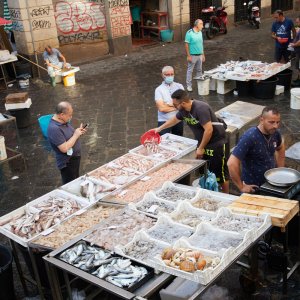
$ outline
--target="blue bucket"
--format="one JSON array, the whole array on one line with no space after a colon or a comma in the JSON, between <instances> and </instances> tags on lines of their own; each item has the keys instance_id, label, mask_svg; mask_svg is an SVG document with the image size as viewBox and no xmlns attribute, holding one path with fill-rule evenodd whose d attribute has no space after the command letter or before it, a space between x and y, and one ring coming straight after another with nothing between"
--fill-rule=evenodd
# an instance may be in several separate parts
<instances>
[{"instance_id":1,"label":"blue bucket","mask_svg":"<svg viewBox=\"0 0 300 300\"><path fill-rule=\"evenodd\" d=\"M173 40L173 36L174 34L173 30L167 29L168 30L164 30L160 31L161 39L164 42L171 42Z\"/></svg>"},{"instance_id":2,"label":"blue bucket","mask_svg":"<svg viewBox=\"0 0 300 300\"><path fill-rule=\"evenodd\" d=\"M38 121L44 137L47 139L48 138L47 131L50 121L53 115L54 114L48 114L50 115L45 115L38 118Z\"/></svg>"}]
</instances>

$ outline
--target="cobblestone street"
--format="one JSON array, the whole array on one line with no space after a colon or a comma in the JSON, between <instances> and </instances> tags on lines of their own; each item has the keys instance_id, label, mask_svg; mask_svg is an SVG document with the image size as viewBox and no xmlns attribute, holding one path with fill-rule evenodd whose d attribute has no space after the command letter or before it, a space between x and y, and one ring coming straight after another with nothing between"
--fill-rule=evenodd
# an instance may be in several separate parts
<instances>
[{"instance_id":1,"label":"cobblestone street","mask_svg":"<svg viewBox=\"0 0 300 300\"><path fill-rule=\"evenodd\" d=\"M165 44L161 43L154 47L145 47L138 51L124 56L114 57L80 65L80 72L76 73L76 86L67 87L58 83L54 89L46 79L32 79L28 91L32 100L31 113L31 126L19 130L19 150L25 155L27 170L15 171L8 163L0 166L0 217L34 199L60 186L61 182L60 172L56 169L54 154L50 152L48 143L43 137L37 120L39 116L53 113L56 103L65 100L70 101L74 107L73 123L74 127L82 122L91 124L87 133L82 139L81 175L124 154L130 149L139 145L140 136L149 129L157 126L157 113L154 100L154 90L161 82L160 72L163 66L170 65L175 68L175 80L185 86L186 68L186 59L183 42ZM271 37L271 19L266 19L259 30L255 30L246 23L229 29L228 35L221 35L213 40L205 40L204 44L206 59L203 70L209 70L228 60L248 59L273 62L274 43ZM274 104L280 109L282 123L281 130L289 146L300 140L300 112L290 108L290 92L285 93L269 100L261 100L253 98L240 98L232 93L221 95L211 92L209 96L198 96L196 82L194 82L192 96L196 99L201 99L209 103L216 111L238 100L264 105ZM239 283L240 267L234 266L216 283L227 288L232 299L300 299L300 287L299 276L293 276L288 298L283 298L274 283L278 282L279 274L272 275L268 286L261 289L257 295L248 296L241 289ZM5 113L4 101L6 94L21 91L15 83L12 88L0 91L0 112ZM16 271L14 273L17 288L17 295L20 299L24 297ZM287 160L287 166L291 166L299 170L300 166L291 160ZM184 136L193 137L190 131L186 126ZM1 236L0 241L6 243L6 239ZM11 178L18 175L17 179ZM16 141L10 141L13 145Z\"/></svg>"}]
</instances>

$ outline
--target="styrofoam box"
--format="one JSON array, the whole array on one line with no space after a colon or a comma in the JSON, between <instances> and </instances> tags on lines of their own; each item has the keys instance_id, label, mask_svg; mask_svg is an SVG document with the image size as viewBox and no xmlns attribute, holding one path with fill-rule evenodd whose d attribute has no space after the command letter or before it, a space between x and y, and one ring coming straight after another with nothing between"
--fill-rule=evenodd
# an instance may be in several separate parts
<instances>
[{"instance_id":1,"label":"styrofoam box","mask_svg":"<svg viewBox=\"0 0 300 300\"><path fill-rule=\"evenodd\" d=\"M284 86L280 85L276 85L275 94L275 95L279 95L283 93L284 93Z\"/></svg>"},{"instance_id":2,"label":"styrofoam box","mask_svg":"<svg viewBox=\"0 0 300 300\"><path fill-rule=\"evenodd\" d=\"M210 79L209 90L212 91L216 91L217 89L217 80L212 78Z\"/></svg>"},{"instance_id":3,"label":"styrofoam box","mask_svg":"<svg viewBox=\"0 0 300 300\"><path fill-rule=\"evenodd\" d=\"M189 199L190 201L196 198L197 197L197 193L199 193L199 189L196 189L192 190L187 188L182 185L183 186L178 186L174 184L174 183L170 181L165 181L161 188L154 192L157 198L164 200L169 200L167 201L176 202L171 200L160 198L158 195L158 193L168 188L172 188L180 191L188 193L192 196L194 196L190 199Z\"/></svg>"},{"instance_id":4,"label":"styrofoam box","mask_svg":"<svg viewBox=\"0 0 300 300\"><path fill-rule=\"evenodd\" d=\"M162 162L166 162L173 159L181 157L182 155L181 153L175 150L159 145L159 146L157 147L165 150L174 152L174 155L166 159L163 157L158 153L149 153L149 155L145 155L137 153L138 151L143 149L145 147L142 145L139 146L133 149L129 150L129 153L132 153L141 157L151 158L154 159L158 160Z\"/></svg>"},{"instance_id":5,"label":"styrofoam box","mask_svg":"<svg viewBox=\"0 0 300 300\"><path fill-rule=\"evenodd\" d=\"M79 67L71 66L71 68L67 71L61 72L63 71L57 71L56 74L62 76L66 76L73 73L77 72L81 69Z\"/></svg>"},{"instance_id":6,"label":"styrofoam box","mask_svg":"<svg viewBox=\"0 0 300 300\"><path fill-rule=\"evenodd\" d=\"M160 255L155 256L153 260L154 268L169 274L179 277L197 282L206 285L219 275L225 268L231 260L231 251L230 249L221 254L211 251L197 248L190 245L183 240L179 240L174 246L174 248L186 248L200 251L204 255L212 258L219 257L220 259L219 264L214 267L209 267L203 270L198 270L192 273L184 271L174 268L167 266L162 260Z\"/></svg>"},{"instance_id":7,"label":"styrofoam box","mask_svg":"<svg viewBox=\"0 0 300 300\"><path fill-rule=\"evenodd\" d=\"M166 148L170 148L171 150L175 150L180 153L181 157L191 152L196 149L198 142L197 140L175 135L170 133L165 134L161 136L161 141L160 145ZM182 150L180 145L184 146L184 150L183 148Z\"/></svg>"},{"instance_id":8,"label":"styrofoam box","mask_svg":"<svg viewBox=\"0 0 300 300\"><path fill-rule=\"evenodd\" d=\"M97 179L87 176L89 175L84 175L60 187L59 189L66 191L75 195L83 198L87 201L92 202L90 203L97 201L101 199L112 192L112 191L116 190L117 186L108 183L100 180L101 179ZM91 198L84 197L81 193L81 184L85 182L90 182L98 186L103 188L103 191L99 191L96 195L95 197L89 197Z\"/></svg>"},{"instance_id":9,"label":"styrofoam box","mask_svg":"<svg viewBox=\"0 0 300 300\"><path fill-rule=\"evenodd\" d=\"M21 103L10 103L6 104L5 102L5 106L6 110L23 109L27 108L28 110L32 104L31 98L28 98L25 102Z\"/></svg>"},{"instance_id":10,"label":"styrofoam box","mask_svg":"<svg viewBox=\"0 0 300 300\"><path fill-rule=\"evenodd\" d=\"M198 209L192 206L189 202L185 201L182 201L173 212L169 214L169 217L175 222L181 222L174 219L179 216L184 212L187 212L187 214L191 214L196 215L199 217L199 223L195 226L192 228L194 228L202 222L205 221L205 219L202 221L201 216L209 218L212 220L215 219L217 215L215 213L209 212L203 211L205 210ZM184 225L190 226L192 227L191 225L185 224Z\"/></svg>"},{"instance_id":11,"label":"styrofoam box","mask_svg":"<svg viewBox=\"0 0 300 300\"><path fill-rule=\"evenodd\" d=\"M132 209L150 216L156 218L164 211L159 211L159 209L158 207L158 211L155 215L155 213L150 211L150 212L140 210L139 207L144 204L150 201L155 201L155 204L156 202L159 208L160 204L164 204L173 207L173 211L175 210L178 204L178 203L158 198L156 196L153 192L149 192L145 194L142 200L136 203L129 203L128 206ZM165 213L167 213L167 212L163 212Z\"/></svg>"},{"instance_id":12,"label":"styrofoam box","mask_svg":"<svg viewBox=\"0 0 300 300\"><path fill-rule=\"evenodd\" d=\"M227 81L222 80L218 80L217 83L217 93L220 94L225 94L231 91L235 88L236 88L236 82L233 80L225 80Z\"/></svg>"},{"instance_id":13,"label":"styrofoam box","mask_svg":"<svg viewBox=\"0 0 300 300\"><path fill-rule=\"evenodd\" d=\"M0 218L0 224L5 220L12 218L13 218L22 214L25 212L26 207L34 207L35 205L40 203L50 198L50 197L57 196L61 197L65 199L70 199L74 200L82 206L82 208L78 211L74 213L74 214L78 213L83 209L87 208L90 204L89 202L84 200L81 198L64 191L56 189L36 199L17 209L5 215ZM9 221L8 223L2 226L0 226L0 232L4 235L18 243L26 247L27 247L27 243L36 237L43 233L43 232L39 233L35 235L31 238L29 239L23 238L17 235L16 235L9 230ZM62 221L70 218L73 214L69 215L64 219L60 221ZM47 229L47 230L51 229L51 227Z\"/></svg>"}]
</instances>

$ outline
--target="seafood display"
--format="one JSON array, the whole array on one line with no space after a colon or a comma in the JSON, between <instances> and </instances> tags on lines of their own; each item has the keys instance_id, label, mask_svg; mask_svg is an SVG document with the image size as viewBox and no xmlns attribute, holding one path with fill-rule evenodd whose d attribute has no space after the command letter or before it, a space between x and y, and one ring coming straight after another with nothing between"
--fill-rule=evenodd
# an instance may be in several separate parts
<instances>
[{"instance_id":1,"label":"seafood display","mask_svg":"<svg viewBox=\"0 0 300 300\"><path fill-rule=\"evenodd\" d=\"M127 154L118 158L110 163L108 164L110 165L120 169L139 172L141 174L145 173L146 172L158 164L159 162L147 158L143 158L139 156L137 156L133 154Z\"/></svg>"},{"instance_id":2,"label":"seafood display","mask_svg":"<svg viewBox=\"0 0 300 300\"><path fill-rule=\"evenodd\" d=\"M193 230L185 227L179 224L169 224L166 222L158 224L154 227L147 231L147 232L152 238L156 239L161 240L170 244L174 243L177 240L181 237L190 237L194 232Z\"/></svg>"},{"instance_id":3,"label":"seafood display","mask_svg":"<svg viewBox=\"0 0 300 300\"><path fill-rule=\"evenodd\" d=\"M60 254L58 258L84 271L88 272L117 286L123 288L129 288L148 274L148 270L144 267L140 266L136 266L132 264L131 260L112 256L111 253L95 246L90 246L83 241L79 241L76 245Z\"/></svg>"},{"instance_id":4,"label":"seafood display","mask_svg":"<svg viewBox=\"0 0 300 300\"><path fill-rule=\"evenodd\" d=\"M191 147L196 147L197 143L197 141L195 140L189 140L181 138L181 139L171 134L166 134L162 136L161 144L162 146L171 148L177 151L183 151Z\"/></svg>"},{"instance_id":5,"label":"seafood display","mask_svg":"<svg viewBox=\"0 0 300 300\"><path fill-rule=\"evenodd\" d=\"M145 215L129 209L128 209L120 214L115 215L108 219L102 222L99 227L86 237L85 240L89 241L91 244L95 244L99 246L109 250L113 250L116 245L126 245L133 237L136 232L142 229L146 230L153 226L156 222L156 220Z\"/></svg>"},{"instance_id":6,"label":"seafood display","mask_svg":"<svg viewBox=\"0 0 300 300\"><path fill-rule=\"evenodd\" d=\"M35 244L54 249L56 249L60 247L67 242L71 240L85 231L91 228L103 220L106 219L117 212L121 208L112 206L110 207L100 206L95 208L91 208L82 214L80 215L76 215L71 218L58 226L53 232L45 236L40 236L36 238L33 242Z\"/></svg>"},{"instance_id":7,"label":"seafood display","mask_svg":"<svg viewBox=\"0 0 300 300\"><path fill-rule=\"evenodd\" d=\"M212 225L224 230L237 232L241 232L249 230L255 228L259 228L263 223L263 219L256 217L249 217L245 216L241 217L237 216L220 216L212 222L211 223Z\"/></svg>"},{"instance_id":8,"label":"seafood display","mask_svg":"<svg viewBox=\"0 0 300 300\"><path fill-rule=\"evenodd\" d=\"M125 203L136 202L143 198L144 194L150 191L158 188L166 181L171 181L176 179L183 174L184 174L194 166L190 164L172 162L172 163L168 164L157 170L152 172L148 176L149 180L145 181L141 180L130 185L126 187L127 188L116 195L112 196L112 200L119 202L127 202Z\"/></svg>"},{"instance_id":9,"label":"seafood display","mask_svg":"<svg viewBox=\"0 0 300 300\"><path fill-rule=\"evenodd\" d=\"M212 211L214 212L218 210L221 206L224 206L224 203L221 202L213 199L207 198L200 198L195 201L191 202L192 205L197 208L203 209L208 211Z\"/></svg>"},{"instance_id":10,"label":"seafood display","mask_svg":"<svg viewBox=\"0 0 300 300\"><path fill-rule=\"evenodd\" d=\"M152 158L166 161L178 155L178 153L174 151L164 148L160 146L156 145L155 147L149 147L139 146L138 148L131 150L130 149L131 153L134 153L139 155L148 157Z\"/></svg>"},{"instance_id":11,"label":"seafood display","mask_svg":"<svg viewBox=\"0 0 300 300\"><path fill-rule=\"evenodd\" d=\"M135 208L140 211L154 215L158 215L158 213L160 213L164 212L169 213L175 210L176 206L175 204L160 200L154 197L151 198L151 194L147 194L148 197L139 202L135 205Z\"/></svg>"},{"instance_id":12,"label":"seafood display","mask_svg":"<svg viewBox=\"0 0 300 300\"><path fill-rule=\"evenodd\" d=\"M235 236L228 234L224 234L224 232L220 231L215 231L213 232L208 232L196 233L188 239L189 243L193 246L199 248L207 249L213 251L218 251L232 247L236 247L240 244L242 243L243 239L241 236Z\"/></svg>"},{"instance_id":13,"label":"seafood display","mask_svg":"<svg viewBox=\"0 0 300 300\"><path fill-rule=\"evenodd\" d=\"M24 211L21 213L5 220L4 218L0 225L1 226L5 225L5 228L12 232L14 234L25 239L29 239L46 230L52 226L59 223L67 217L74 213L83 207L83 205L75 200L68 197L62 197L58 195L53 196L49 196L49 198L34 205L30 205L26 206Z\"/></svg>"},{"instance_id":14,"label":"seafood display","mask_svg":"<svg viewBox=\"0 0 300 300\"><path fill-rule=\"evenodd\" d=\"M88 175L95 178L95 179L100 180L108 184L112 184L114 185L121 186L128 183L133 180L139 175L141 175L140 173L135 171L136 170L122 169L116 168L112 166L109 165L105 165L89 173Z\"/></svg>"},{"instance_id":15,"label":"seafood display","mask_svg":"<svg viewBox=\"0 0 300 300\"><path fill-rule=\"evenodd\" d=\"M196 196L196 192L194 191L185 191L184 189L176 187L177 186L170 186L160 190L155 193L157 197L161 198L162 199L172 201L189 200L195 197Z\"/></svg>"},{"instance_id":16,"label":"seafood display","mask_svg":"<svg viewBox=\"0 0 300 300\"><path fill-rule=\"evenodd\" d=\"M178 248L180 249L172 248L166 248L162 251L161 257L165 265L174 268L187 272L201 271L205 269L210 267L215 268L220 262L220 257L210 257L205 255L199 251L187 248Z\"/></svg>"}]
</instances>

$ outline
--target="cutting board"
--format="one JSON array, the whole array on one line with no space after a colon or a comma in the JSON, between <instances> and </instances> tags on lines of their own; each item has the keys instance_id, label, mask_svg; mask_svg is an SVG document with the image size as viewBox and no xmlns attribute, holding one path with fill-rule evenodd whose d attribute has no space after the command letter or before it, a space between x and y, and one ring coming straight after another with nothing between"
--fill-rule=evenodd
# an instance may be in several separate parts
<instances>
[{"instance_id":1,"label":"cutting board","mask_svg":"<svg viewBox=\"0 0 300 300\"><path fill-rule=\"evenodd\" d=\"M284 199L274 197L258 195L247 194L243 194L229 205L229 207L233 212L245 214L255 215L259 215L265 213L269 213L271 216L273 226L284 228L288 223L299 211L299 202L294 200Z\"/></svg>"}]
</instances>

